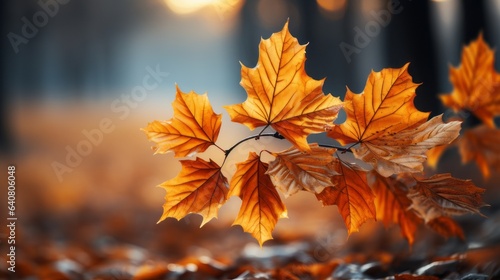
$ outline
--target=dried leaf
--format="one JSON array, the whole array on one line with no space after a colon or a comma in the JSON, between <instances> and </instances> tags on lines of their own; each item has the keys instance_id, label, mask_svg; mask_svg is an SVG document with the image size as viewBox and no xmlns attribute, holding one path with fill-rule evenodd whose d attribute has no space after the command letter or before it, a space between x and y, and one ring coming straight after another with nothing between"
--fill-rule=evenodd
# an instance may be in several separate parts
<instances>
[{"instance_id":1,"label":"dried leaf","mask_svg":"<svg viewBox=\"0 0 500 280\"><path fill-rule=\"evenodd\" d=\"M424 123L414 128L407 129L392 135L384 135L378 138L368 142L362 143L358 149L354 149L354 153L356 157L364 161L373 165L379 174L387 177L393 174L408 172L423 172L423 164L426 160L426 152L433 147L450 143L459 136L460 128L460 122L455 121L447 123L442 123L442 115L439 115Z\"/></svg>"},{"instance_id":2,"label":"dried leaf","mask_svg":"<svg viewBox=\"0 0 500 280\"><path fill-rule=\"evenodd\" d=\"M417 84L413 83L412 78L407 71L408 64L398 69L384 69L380 72L372 72L368 78L364 92L360 94L355 94L349 89L346 94L344 108L347 114L347 120L340 125L331 127L328 132L328 136L337 140L342 144L360 143L360 147L353 149L354 156L372 165L378 173L386 177L396 173L409 172L420 172L424 169L422 163L426 160L425 153L432 147L449 143L457 137L460 129L460 122L452 122L444 124L440 116L434 118L427 122L428 113L424 113L417 110L413 103Z\"/></svg>"},{"instance_id":3,"label":"dried leaf","mask_svg":"<svg viewBox=\"0 0 500 280\"><path fill-rule=\"evenodd\" d=\"M268 164L261 162L259 157L256 153L251 152L247 160L237 164L237 169L231 181L229 195L232 196L239 196L243 202L237 217L233 225L241 225L244 231L249 233L256 238L261 246L267 240L272 239L272 232L279 218L287 218L287 213L286 208L271 181L270 177L266 173L268 168Z\"/></svg>"},{"instance_id":4,"label":"dried leaf","mask_svg":"<svg viewBox=\"0 0 500 280\"><path fill-rule=\"evenodd\" d=\"M485 190L477 187L469 180L462 180L454 178L449 174L437 174L427 179L417 180L417 184L410 190L408 197L413 201L412 208L427 222L441 216L461 215L468 213L473 213L480 214L479 208L487 205L483 201L481 196Z\"/></svg>"},{"instance_id":5,"label":"dried leaf","mask_svg":"<svg viewBox=\"0 0 500 280\"><path fill-rule=\"evenodd\" d=\"M277 158L269 164L269 168L267 172L275 186L287 197L301 190L306 190L313 193L320 193L324 188L332 185L331 178L334 175L338 175L332 167L332 162L336 161L333 155L337 149L329 148L324 148L315 143L310 145L311 149L310 153L305 153L293 147L278 153L272 153Z\"/></svg>"},{"instance_id":6,"label":"dried leaf","mask_svg":"<svg viewBox=\"0 0 500 280\"><path fill-rule=\"evenodd\" d=\"M198 152L202 152L215 143L217 139L220 129L222 115L214 113L206 94L199 95L192 91L188 93L183 93L177 85L176 90L176 98L172 105L174 109L174 114L173 118L167 121L152 121L144 130L149 140L156 143L155 153L165 153L170 151L174 152L176 157L181 157L190 156Z\"/></svg>"},{"instance_id":7,"label":"dried leaf","mask_svg":"<svg viewBox=\"0 0 500 280\"><path fill-rule=\"evenodd\" d=\"M178 176L160 185L167 193L165 197L166 201L163 206L164 210L163 214L159 222L170 216L179 220L190 213L198 213L203 217L202 226L213 218L217 217L217 212L220 207L227 199L228 187L228 182L221 172L221 167L211 160L208 162L200 158L196 158L196 160L181 160L182 169Z\"/></svg>"},{"instance_id":8,"label":"dried leaf","mask_svg":"<svg viewBox=\"0 0 500 280\"><path fill-rule=\"evenodd\" d=\"M480 168L481 172L485 178L489 178L492 171L500 172L500 130L499 130L482 125L470 130L467 130L459 140L458 145L461 156L464 163L468 162L472 160L476 162Z\"/></svg>"},{"instance_id":9,"label":"dried leaf","mask_svg":"<svg viewBox=\"0 0 500 280\"><path fill-rule=\"evenodd\" d=\"M443 104L457 111L466 110L471 112L484 123L490 127L495 127L494 117L500 115L500 74L495 71L494 66L494 51L486 44L481 33L478 38L463 49L461 64L458 68L450 68L450 79L453 85L453 90L450 95L440 95Z\"/></svg>"},{"instance_id":10,"label":"dried leaf","mask_svg":"<svg viewBox=\"0 0 500 280\"><path fill-rule=\"evenodd\" d=\"M339 175L332 176L332 187L327 187L320 193L316 195L317 199L322 201L323 205L337 205L346 225L349 234L359 231L359 227L365 222L370 219L375 219L375 215L374 196L367 183L367 175L365 171L354 165L347 165L337 160L334 164L335 170Z\"/></svg>"},{"instance_id":11,"label":"dried leaf","mask_svg":"<svg viewBox=\"0 0 500 280\"><path fill-rule=\"evenodd\" d=\"M257 127L270 126L292 143L296 147L303 151L310 151L306 138L309 134L324 132L325 125L330 124L336 119L338 112L342 106L340 99L330 95L326 95L322 92L323 80L315 80L307 75L305 71L305 45L300 45L297 39L290 34L287 22L281 32L275 33L268 39L262 40L259 46L259 59L256 67L252 68L242 66L241 74L242 78L241 85L246 90L248 97L246 101L242 103L225 107L233 121L244 124L253 130Z\"/></svg>"},{"instance_id":12,"label":"dried leaf","mask_svg":"<svg viewBox=\"0 0 500 280\"><path fill-rule=\"evenodd\" d=\"M390 226L392 224L399 224L402 235L407 239L410 246L414 243L415 238L414 235L418 227L423 221L409 208L412 204L411 200L407 197L407 186L396 178L390 177L386 178L373 171L369 173L369 182L375 196L375 207L377 216L377 220L382 221L386 227Z\"/></svg>"}]
</instances>

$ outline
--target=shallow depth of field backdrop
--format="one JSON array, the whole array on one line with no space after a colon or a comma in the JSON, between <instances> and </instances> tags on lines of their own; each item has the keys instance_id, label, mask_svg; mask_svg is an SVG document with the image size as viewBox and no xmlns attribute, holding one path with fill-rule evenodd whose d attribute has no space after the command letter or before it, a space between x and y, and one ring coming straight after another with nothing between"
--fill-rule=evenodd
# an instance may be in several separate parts
<instances>
[{"instance_id":1,"label":"shallow depth of field backdrop","mask_svg":"<svg viewBox=\"0 0 500 280\"><path fill-rule=\"evenodd\" d=\"M190 263L212 276L217 268L233 265L233 275L266 271L293 261L309 263L337 260L355 264L380 263L401 254L420 263L408 263L408 271L415 271L424 259L464 252L471 247L500 249L500 235L493 233L500 224L500 176L496 170L488 180L483 179L475 163L462 165L456 149L445 153L438 167L440 173L450 172L454 177L473 180L476 185L487 189L484 198L491 207L481 209L488 219L470 215L458 220L465 229L466 241L443 238L422 228L411 252L397 229L384 230L380 223L369 222L347 240L345 227L336 207L323 207L308 192L285 199L290 219L280 219L273 234L275 238L259 249L256 241L238 227L230 227L241 201L233 197L219 212L219 218L200 228L201 217L193 214L178 222L172 219L156 224L161 215L165 191L155 186L175 176L181 166L172 154L153 156L152 144L139 129L151 121L171 118L176 83L184 91L208 92L214 111L223 114L223 125L218 143L226 149L239 139L254 134L243 126L231 123L223 105L240 103L247 97L240 85L240 61L251 68L257 62L259 40L280 30L289 18L291 33L303 44L308 42L306 68L309 75L317 79L327 77L323 91L343 98L346 86L360 93L371 69L396 68L410 62L409 71L415 82L423 84L417 89L416 107L433 115L447 112L437 96L451 91L448 66L458 66L462 47L482 33L486 42L496 50L496 69L500 72L500 1L445 0L435 1L397 0L398 13L382 20L379 13L387 10L388 0L325 0L309 1L265 0L216 0L212 1L148 0L104 1L94 0L40 1L55 3L47 11L36 1L2 1L2 89L0 97L1 199L0 218L0 278L13 277L7 270L7 206L6 173L8 165L16 165L16 272L19 279L33 275L41 279L77 279L83 273L99 279L126 279L141 271L157 269L158 275L192 269ZM287 143L265 139L262 144L286 149ZM347 54L342 51L341 44L357 47L357 52ZM243 145L235 156L240 161L248 157ZM499 255L490 252L482 264ZM381 20L367 36L366 28ZM358 32L364 32L365 40L360 45ZM491 264L494 268L485 271L498 272L498 264ZM235 265L240 258L245 265ZM316 142L323 137L310 137Z\"/></svg>"}]
</instances>

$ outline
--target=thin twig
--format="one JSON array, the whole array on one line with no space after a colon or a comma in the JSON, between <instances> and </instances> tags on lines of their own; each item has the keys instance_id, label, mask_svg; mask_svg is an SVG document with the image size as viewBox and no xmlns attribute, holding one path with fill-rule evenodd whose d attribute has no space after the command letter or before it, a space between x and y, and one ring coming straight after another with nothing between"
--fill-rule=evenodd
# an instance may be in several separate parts
<instances>
[{"instance_id":1,"label":"thin twig","mask_svg":"<svg viewBox=\"0 0 500 280\"><path fill-rule=\"evenodd\" d=\"M352 151L350 147L346 148L333 145L325 144L317 144L321 147L328 148L334 148L343 153L347 153L346 152L352 153Z\"/></svg>"},{"instance_id":2,"label":"thin twig","mask_svg":"<svg viewBox=\"0 0 500 280\"><path fill-rule=\"evenodd\" d=\"M247 137L241 140L235 144L230 148L227 150L225 150L225 152L226 158L231 152L231 151L239 145L247 141L252 140L252 139L257 140L261 137L273 137L279 139L284 139L284 137L278 133L263 133L261 132L260 134Z\"/></svg>"}]
</instances>

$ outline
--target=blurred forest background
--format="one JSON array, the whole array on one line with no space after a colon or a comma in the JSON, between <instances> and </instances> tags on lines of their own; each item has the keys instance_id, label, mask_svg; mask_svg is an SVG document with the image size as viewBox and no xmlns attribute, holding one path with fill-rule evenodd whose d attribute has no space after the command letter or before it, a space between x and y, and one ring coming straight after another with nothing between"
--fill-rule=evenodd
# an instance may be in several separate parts
<instances>
[{"instance_id":1,"label":"blurred forest background","mask_svg":"<svg viewBox=\"0 0 500 280\"><path fill-rule=\"evenodd\" d=\"M179 222L170 219L159 224L165 192L155 186L175 176L181 166L172 154L152 156L151 144L140 129L150 121L171 118L176 83L184 91L207 92L216 113L224 113L220 142L221 147L229 147L239 139L252 133L243 126L232 124L221 106L241 102L247 97L240 85L240 63L253 67L257 61L259 41L280 30L289 18L291 32L302 44L308 43L306 69L311 77L318 79L326 77L324 92L343 98L347 86L355 92L361 92L371 70L401 66L410 61L409 71L415 82L423 84L417 89L416 106L422 111L431 111L433 116L446 111L436 96L452 91L448 73L450 67L459 65L462 47L482 33L487 43L496 50L496 70L500 71L500 0L437 0L433 1L339 0L130 0L114 1L84 0L48 1L57 4L57 11L43 19L44 8L35 0L1 1L2 25L2 72L0 102L0 138L2 179L9 164L16 165L18 226L17 230L19 278L36 275L41 279L66 279L89 270L95 275L120 275L126 278L140 270L158 267L172 271L193 261L203 268L201 257L210 258L210 267L228 265L240 257L265 259L262 270L285 264L276 261L270 265L269 258L282 256L313 262L323 262L349 255L351 261L363 264L373 259L393 260L398 253L421 260L430 256L449 255L479 244L500 244L500 234L492 232L500 223L500 176L496 173L488 180L483 179L475 163L462 165L456 150L447 151L438 168L440 172L450 172L455 177L472 180L479 186L487 189L484 199L493 206L482 210L489 218L467 217L459 222L465 226L467 241L446 240L422 228L412 252L397 230L384 231L379 223L369 223L347 240L345 227L335 207L323 207L309 194L299 194L285 200L290 219L280 220L274 233L275 239L265 244L275 251L259 250L256 242L238 227L230 227L240 203L235 197L219 211L219 218L200 229L201 217L191 215ZM83 132L98 129L104 118L114 127L70 170L59 176L54 172L54 162L66 164L68 149L76 150L79 144L87 139ZM355 46L356 28L362 29L393 2L400 8L358 52L346 57L340 46L342 42ZM144 78L155 70L163 73L150 81L158 83L144 97L134 99L132 93L137 86L144 86ZM44 21L30 37L17 44L12 43L12 33L22 36L24 24ZM1 234L0 277L7 277L4 248L7 229L3 228ZM0 219L6 221L6 190L2 190ZM261 145L283 148L286 144L263 141ZM245 158L247 151L235 155L234 161ZM220 160L222 155L210 152L206 155ZM317 141L326 140L319 136L310 139ZM235 269L234 276L246 272Z\"/></svg>"}]
</instances>

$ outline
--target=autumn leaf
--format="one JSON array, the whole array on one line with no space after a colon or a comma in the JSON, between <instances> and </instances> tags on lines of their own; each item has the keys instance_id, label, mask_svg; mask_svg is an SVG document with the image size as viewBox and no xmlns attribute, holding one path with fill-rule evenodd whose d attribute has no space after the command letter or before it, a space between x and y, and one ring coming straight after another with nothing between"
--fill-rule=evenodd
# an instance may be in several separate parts
<instances>
[{"instance_id":1,"label":"autumn leaf","mask_svg":"<svg viewBox=\"0 0 500 280\"><path fill-rule=\"evenodd\" d=\"M306 190L313 193L320 193L324 188L332 185L331 181L331 177L339 174L332 168L332 164L335 160L333 155L337 149L321 147L315 143L310 145L311 151L307 153L302 152L296 148L292 147L284 151L271 154L277 158L269 164L269 168L267 172L276 188L282 192L287 197L301 190Z\"/></svg>"},{"instance_id":2,"label":"autumn leaf","mask_svg":"<svg viewBox=\"0 0 500 280\"><path fill-rule=\"evenodd\" d=\"M440 158L442 154L460 138L457 138L456 140L448 145L443 145L437 146L431 149L426 152L427 161L427 165L432 168L437 168L438 163Z\"/></svg>"},{"instance_id":3,"label":"autumn leaf","mask_svg":"<svg viewBox=\"0 0 500 280\"><path fill-rule=\"evenodd\" d=\"M444 216L434 218L426 223L427 225L428 226L440 235L446 238L450 238L451 237L456 236L465 241L465 237L462 229L460 225L455 222L452 218Z\"/></svg>"},{"instance_id":4,"label":"autumn leaf","mask_svg":"<svg viewBox=\"0 0 500 280\"><path fill-rule=\"evenodd\" d=\"M464 163L473 160L478 164L482 174L486 178L490 177L492 170L500 170L500 150L497 144L500 139L500 132L495 130L494 117L500 114L500 74L495 71L494 66L494 51L486 43L483 38L481 33L478 38L463 49L461 61L461 65L456 68L450 68L450 79L453 85L453 90L451 94L440 96L444 104L456 111L469 111L482 121L487 126L482 126L465 131L462 136L453 144L458 146ZM447 147L432 149L428 154L429 161L428 162L431 167L435 167L442 153Z\"/></svg>"},{"instance_id":5,"label":"autumn leaf","mask_svg":"<svg viewBox=\"0 0 500 280\"><path fill-rule=\"evenodd\" d=\"M342 106L340 99L330 95L326 95L322 92L323 80L315 80L307 75L305 71L305 45L300 45L297 39L290 34L287 22L281 32L275 33L268 39L261 41L259 47L259 59L256 67L250 68L242 65L241 74L242 78L241 85L246 91L248 96L247 100L240 104L225 106L233 122L243 123L251 129L263 126L270 126L283 136L301 151L310 151L306 138L309 134L324 132L325 125L330 124L336 119L338 112Z\"/></svg>"},{"instance_id":6,"label":"autumn leaf","mask_svg":"<svg viewBox=\"0 0 500 280\"><path fill-rule=\"evenodd\" d=\"M445 216L460 215L470 213L481 214L479 210L480 207L486 206L481 197L485 190L477 187L469 180L463 180L454 178L449 174L437 174L427 179L417 180L416 185L410 189L408 196L413 202L411 207L427 222L441 216Z\"/></svg>"},{"instance_id":7,"label":"autumn leaf","mask_svg":"<svg viewBox=\"0 0 500 280\"><path fill-rule=\"evenodd\" d=\"M359 148L355 149L354 153L356 157L368 163L371 163L380 174L384 176L389 176L393 174L408 172L423 172L423 164L426 160L426 152L430 149L434 147L449 143L459 136L461 122L456 122L442 123L442 115L439 115L424 123L414 128L407 129L392 135L384 135L374 140L362 143Z\"/></svg>"},{"instance_id":8,"label":"autumn leaf","mask_svg":"<svg viewBox=\"0 0 500 280\"><path fill-rule=\"evenodd\" d=\"M270 177L266 173L268 169L268 164L261 162L260 158L256 153L251 152L247 160L237 164L237 169L230 183L230 187L229 196L239 196L243 202L237 217L233 225L241 225L244 231L249 233L256 238L261 246L266 241L272 238L272 232L279 218L287 218L287 213L286 208L271 181Z\"/></svg>"},{"instance_id":9,"label":"autumn leaf","mask_svg":"<svg viewBox=\"0 0 500 280\"><path fill-rule=\"evenodd\" d=\"M339 175L332 176L332 187L327 187L320 193L316 195L317 199L321 201L324 206L329 205L337 205L346 225L349 234L359 231L359 227L369 219L375 219L375 215L374 196L367 183L367 176L366 172L357 166L352 164L347 165L337 159L334 163L334 169Z\"/></svg>"},{"instance_id":10,"label":"autumn leaf","mask_svg":"<svg viewBox=\"0 0 500 280\"><path fill-rule=\"evenodd\" d=\"M459 140L457 144L464 164L472 160L476 162L485 178L489 178L492 171L500 171L500 130L499 130L482 125L470 130L465 131L463 135Z\"/></svg>"},{"instance_id":11,"label":"autumn leaf","mask_svg":"<svg viewBox=\"0 0 500 280\"><path fill-rule=\"evenodd\" d=\"M377 220L382 221L387 228L392 224L399 224L402 235L407 239L410 246L414 243L415 239L414 235L419 225L424 222L410 209L412 202L407 196L407 192L408 192L406 184L393 177L384 177L373 171L369 173L368 181L374 193L375 197L374 204L375 202L376 216Z\"/></svg>"},{"instance_id":12,"label":"autumn leaf","mask_svg":"<svg viewBox=\"0 0 500 280\"><path fill-rule=\"evenodd\" d=\"M427 120L428 114L417 110L413 103L415 96L415 91L418 85L412 82L412 78L409 74L407 70L409 63L398 69L384 69L380 72L371 72L368 78L364 91L360 94L356 94L348 89L345 98L344 110L347 112L347 120L339 126L335 126L328 135L345 145L351 143L364 142L376 139L383 135L394 134L411 127L419 125L423 123Z\"/></svg>"},{"instance_id":13,"label":"autumn leaf","mask_svg":"<svg viewBox=\"0 0 500 280\"><path fill-rule=\"evenodd\" d=\"M163 206L164 211L159 223L168 217L176 218L178 221L190 213L198 213L203 217L202 226L213 218L217 217L217 211L227 199L228 187L228 181L223 175L219 166L211 160L208 162L200 158L196 158L196 160L181 160L182 169L178 176L165 182L159 186L165 189L167 193L165 197L166 201Z\"/></svg>"},{"instance_id":14,"label":"autumn leaf","mask_svg":"<svg viewBox=\"0 0 500 280\"><path fill-rule=\"evenodd\" d=\"M177 85L176 90L176 98L172 105L174 110L174 114L173 118L167 121L154 121L147 126L144 130L149 140L156 143L155 153L165 153L170 151L174 152L176 157L181 157L190 156L198 152L202 152L215 143L217 139L220 129L222 116L214 113L206 94L199 95L192 91L188 93L183 93Z\"/></svg>"},{"instance_id":15,"label":"autumn leaf","mask_svg":"<svg viewBox=\"0 0 500 280\"><path fill-rule=\"evenodd\" d=\"M344 110L347 114L347 120L340 125L329 127L328 136L337 140L343 145L360 143L359 148L352 148L353 152L356 157L372 165L378 173L386 177L396 173L409 172L423 172L423 163L426 159L425 153L433 147L450 143L459 135L460 127L460 122L455 121L443 124L441 116L437 116L426 122L428 114L418 111L413 103L417 84L413 83L412 79L407 70L408 64L401 68L397 69L384 69L380 72L372 72L369 76L363 93L355 94L349 89L346 94Z\"/></svg>"},{"instance_id":16,"label":"autumn leaf","mask_svg":"<svg viewBox=\"0 0 500 280\"><path fill-rule=\"evenodd\" d=\"M448 174L439 174L427 179L416 179L412 173L422 172L428 154L430 158L429 163L435 165L446 146L459 136L461 121L443 122L442 115L428 119L429 113L419 111L414 104L416 85L409 73L407 64L400 68L370 73L363 92L358 95L348 89L343 103L339 98L323 93L323 80L315 80L305 72L305 45L301 45L288 31L288 21L281 31L260 42L258 63L253 69L241 65L241 84L247 93L247 99L242 103L225 107L233 121L243 124L252 129L263 127L259 135L245 138L225 150L216 144L221 126L221 115L215 114L206 95L199 95L194 92L184 93L177 86L173 118L167 121L152 121L144 130L149 140L155 143L155 153L174 152L175 157L182 157L205 151L213 145L224 154L223 166L231 152L243 142L266 136L289 140L294 146L284 151L274 153L263 149L276 158L268 164L261 161L261 155L251 151L248 160L236 164L236 171L229 184L217 163L199 158L181 161L182 169L178 176L159 185L167 191L163 214L159 222L169 217L180 219L191 213L198 213L203 217L202 226L217 216L218 209L231 196L238 196L242 203L233 225L239 225L261 244L272 238L272 233L279 219L287 217L287 211L277 190L288 196L300 191L311 191L323 205L337 205L349 235L357 231L368 219L379 219L387 226L398 223L403 235L411 245L415 241L414 233L422 221L443 236L463 236L463 230L449 216L470 213L481 214L479 208L486 205L481 197L484 191L469 181L453 178ZM491 127L482 126L464 133L464 137L456 141L464 161L476 160L485 176L500 168L498 143L500 135L493 127L493 118L500 112L500 75L493 70L493 53L481 38L464 51L462 67L450 70L455 88L451 95L442 97L444 103L456 110L469 110ZM354 164L345 162L335 148L326 148L316 144L308 145L307 138L310 134L326 132L328 136L338 141L359 160L374 168L369 172ZM341 107L346 111L346 121L338 126L333 124ZM263 133L270 126L276 133ZM293 277L293 272L283 275ZM486 77L481 83L481 74Z\"/></svg>"},{"instance_id":17,"label":"autumn leaf","mask_svg":"<svg viewBox=\"0 0 500 280\"><path fill-rule=\"evenodd\" d=\"M478 38L463 49L461 61L461 65L456 68L450 68L450 79L453 86L453 91L449 94L440 96L444 105L457 111L466 110L471 112L484 123L490 127L495 127L494 117L500 115L500 74L495 71L494 66L494 51L486 44L481 33Z\"/></svg>"}]
</instances>

